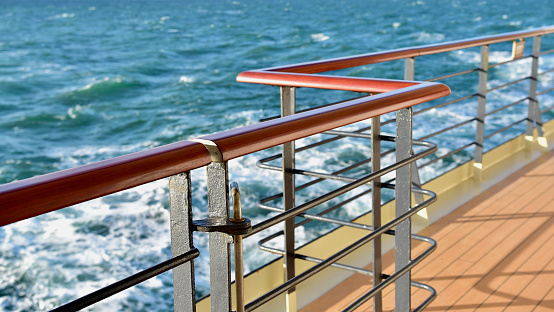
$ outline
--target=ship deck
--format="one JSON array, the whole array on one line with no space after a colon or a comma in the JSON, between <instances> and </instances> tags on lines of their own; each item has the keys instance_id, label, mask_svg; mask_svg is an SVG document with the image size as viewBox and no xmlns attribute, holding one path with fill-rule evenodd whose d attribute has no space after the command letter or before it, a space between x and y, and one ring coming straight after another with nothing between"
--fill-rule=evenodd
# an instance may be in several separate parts
<instances>
[{"instance_id":1,"label":"ship deck","mask_svg":"<svg viewBox=\"0 0 554 312\"><path fill-rule=\"evenodd\" d=\"M412 279L430 285L437 290L438 296L424 311L554 311L554 150L513 174L425 229L421 234L435 239L438 244L437 250L412 271ZM353 275L328 293L301 310L302 312L317 311L340 311L371 288L371 279L361 275ZM383 311L394 311L394 287L390 286L383 294ZM429 293L412 287L412 308L418 306ZM384 273L390 274L393 270L394 256L393 251L386 254L383 261ZM413 254L418 254L425 246L415 244ZM372 312L371 301L359 309Z\"/></svg>"}]
</instances>

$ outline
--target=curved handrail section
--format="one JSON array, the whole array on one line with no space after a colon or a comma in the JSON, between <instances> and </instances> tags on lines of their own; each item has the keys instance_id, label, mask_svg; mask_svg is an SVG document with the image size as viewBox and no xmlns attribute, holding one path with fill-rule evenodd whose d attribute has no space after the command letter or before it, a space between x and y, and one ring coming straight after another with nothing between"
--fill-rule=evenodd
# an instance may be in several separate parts
<instances>
[{"instance_id":1,"label":"curved handrail section","mask_svg":"<svg viewBox=\"0 0 554 312\"><path fill-rule=\"evenodd\" d=\"M202 144L189 141L183 141L156 148L57 172L10 183L0 186L0 227L12 223L76 204L207 165L211 162L211 156ZM368 96L289 116L202 137L200 139L212 141L217 145L225 161L315 134L436 99L450 94L450 89L443 84L427 82L420 83L372 79L366 81L366 87L383 90L385 85L394 86L390 91L373 96Z\"/></svg>"},{"instance_id":2,"label":"curved handrail section","mask_svg":"<svg viewBox=\"0 0 554 312\"><path fill-rule=\"evenodd\" d=\"M317 109L232 130L206 136L200 138L215 142L223 155L224 161L249 154L258 151L339 127L409 107L449 95L451 90L445 85L437 83L418 83L420 84L373 96L368 96Z\"/></svg>"},{"instance_id":3,"label":"curved handrail section","mask_svg":"<svg viewBox=\"0 0 554 312\"><path fill-rule=\"evenodd\" d=\"M299 73L276 72L261 70L252 70L240 74L237 78L238 82L252 83L283 86L294 87L303 87L346 91L370 93L381 93L393 91L398 89L415 85L420 82L408 81L404 81L385 79L376 79L357 77L319 75Z\"/></svg>"},{"instance_id":4,"label":"curved handrail section","mask_svg":"<svg viewBox=\"0 0 554 312\"><path fill-rule=\"evenodd\" d=\"M408 58L451 51L507 41L521 39L554 33L554 25L540 28L513 32L496 35L478 37L474 38L447 42L385 51L332 59L269 68L258 70L265 72L276 72L297 73L312 74L342 69ZM241 79L247 76L241 73L236 80L240 82L248 82Z\"/></svg>"},{"instance_id":5,"label":"curved handrail section","mask_svg":"<svg viewBox=\"0 0 554 312\"><path fill-rule=\"evenodd\" d=\"M382 94L362 98L315 110L203 137L216 143L222 152L224 161L317 133L448 95L451 91L442 84L367 78L313 75L317 73L443 52L554 33L554 25L541 28L462 40L319 61L243 72L237 77L237 81L282 86L319 88ZM164 146L99 162L7 184L0 186L0 226L15 222L153 181L204 166L211 162L211 156L201 143L183 141Z\"/></svg>"}]
</instances>

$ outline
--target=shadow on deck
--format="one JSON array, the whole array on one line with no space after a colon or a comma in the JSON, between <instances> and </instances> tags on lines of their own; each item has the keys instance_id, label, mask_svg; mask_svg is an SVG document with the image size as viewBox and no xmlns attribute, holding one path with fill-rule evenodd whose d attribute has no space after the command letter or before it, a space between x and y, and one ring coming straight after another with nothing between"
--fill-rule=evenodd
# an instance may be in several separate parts
<instances>
[{"instance_id":1,"label":"shadow on deck","mask_svg":"<svg viewBox=\"0 0 554 312\"><path fill-rule=\"evenodd\" d=\"M438 248L431 256L416 267L412 274L414 280L430 285L437 290L438 296L424 311L554 311L554 151L551 151L465 204L420 233L435 239L438 243ZM301 310L302 312L315 311L340 311L371 287L372 279L359 275L353 275L329 293ZM394 287L388 287L384 293L384 311L394 311ZM429 293L412 288L412 308L417 306ZM386 254L383 264L393 264L383 270L388 274L392 274L394 256L393 251ZM359 311L373 311L372 305L368 302ZM425 246L414 245L413 254L418 254Z\"/></svg>"}]
</instances>

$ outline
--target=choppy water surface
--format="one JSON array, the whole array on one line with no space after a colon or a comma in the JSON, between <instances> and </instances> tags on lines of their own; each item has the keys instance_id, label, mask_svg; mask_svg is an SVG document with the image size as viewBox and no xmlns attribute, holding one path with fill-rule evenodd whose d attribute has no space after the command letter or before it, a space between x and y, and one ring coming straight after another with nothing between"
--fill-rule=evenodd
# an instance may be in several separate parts
<instances>
[{"instance_id":1,"label":"choppy water surface","mask_svg":"<svg viewBox=\"0 0 554 312\"><path fill-rule=\"evenodd\" d=\"M278 88L235 83L235 75L245 70L288 64L525 29L549 25L554 19L554 2L549 0L523 1L260 1L48 1L0 1L0 183L6 183L256 122L279 111ZM0 228L0 309L6 311L46 310L152 265L170 258L167 180L162 180L111 196ZM94 307L89 310L166 311L172 307L171 274L164 274ZM250 156L231 162L232 178L240 183L245 199L246 215L257 222L267 214L254 206L255 198L281 191L274 173L255 170L256 157ZM317 158L299 155L299 160L314 168L339 166L365 151L351 141L320 152ZM208 292L206 237L197 234L195 243L203 254L196 262L198 295ZM371 77L402 78L402 68L393 64L353 70L351 74ZM206 208L204 171L194 172L195 217L204 217ZM466 105L444 112L432 112L439 123L458 122L473 114L475 107ZM301 108L337 100L336 93L313 93L300 89L298 103ZM516 65L492 75L492 83L499 83L518 74L523 65ZM479 60L478 51L448 54L454 60L476 64ZM269 260L270 256L260 254L246 264L247 272ZM297 232L299 240L308 239L320 230L305 226ZM363 205L354 203L343 213L345 218L365 210ZM437 125L426 121L415 127L417 137ZM418 67L424 73L433 71L432 61ZM526 91L524 86L514 94L497 96L515 98ZM255 252L255 241L246 242L246 251ZM492 59L501 60L509 55L492 52ZM461 132L456 140L473 140ZM423 174L431 177L434 169L428 168ZM512 118L509 114L496 122L501 123ZM552 67L554 63L551 58L544 61ZM438 153L447 153L447 146Z\"/></svg>"}]
</instances>

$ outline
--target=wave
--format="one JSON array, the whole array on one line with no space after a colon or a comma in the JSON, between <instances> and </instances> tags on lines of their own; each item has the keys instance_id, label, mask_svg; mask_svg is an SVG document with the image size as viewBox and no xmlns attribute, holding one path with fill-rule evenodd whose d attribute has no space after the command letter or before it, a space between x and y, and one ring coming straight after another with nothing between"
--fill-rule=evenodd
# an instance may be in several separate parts
<instances>
[{"instance_id":1,"label":"wave","mask_svg":"<svg viewBox=\"0 0 554 312\"><path fill-rule=\"evenodd\" d=\"M61 94L59 98L73 102L81 103L81 101L92 101L98 99L103 99L107 97L112 98L117 98L125 96L131 91L143 88L145 84L135 79L120 75L113 77L106 77L99 79L96 78L91 82L83 87Z\"/></svg>"},{"instance_id":2,"label":"wave","mask_svg":"<svg viewBox=\"0 0 554 312\"><path fill-rule=\"evenodd\" d=\"M521 29L527 25L545 23L553 19L544 17L549 11L531 12L528 5L522 8L497 5L499 0L487 1L494 12L481 7L478 14L471 11L473 4L460 2L465 14L438 14L456 12L450 3L397 2L392 6L376 3L373 8L362 2L296 2L294 6L280 2L256 1L237 7L238 1L218 1L216 8L184 1L169 1L167 6L144 1L138 6L129 0L96 7L69 3L62 9L50 6L7 7L15 14L0 13L0 29L5 30L0 45L0 95L0 104L5 161L0 163L0 174L3 182L71 167L197 136L253 123L256 119L279 111L279 91L274 88L235 83L235 75L245 70L369 52L406 46ZM170 257L168 213L168 188L166 179L8 226L0 228L0 311L46 310L137 272ZM258 198L281 192L280 172L256 169L256 160L279 151L275 149L229 162L231 179L239 183L243 196L244 214L256 224L271 215L256 206ZM166 273L92 307L91 311L166 311L172 309L171 273ZM297 155L299 169L332 171L371 156L366 142L349 138L338 144ZM449 112L431 110L425 127L415 128L415 136L475 115L476 106L470 104L456 106ZM196 262L197 295L201 296L209 291L209 266L206 234L196 232L193 243L202 251ZM194 218L205 218L207 209L205 169L192 171ZM404 62L353 68L351 75L401 79ZM423 181L436 176L438 168L451 168L472 157L473 149L469 148L422 169ZM257 249L257 239L265 234L245 240L245 253L250 256L244 270L250 271L275 258ZM470 124L452 134L445 134L438 155L446 155L454 146L475 140ZM332 93L300 89L297 94L299 108L334 102ZM449 69L461 60L474 67L479 65L479 50L445 55L456 60L442 63ZM332 227L319 227L313 222L297 230L297 244L307 241ZM339 218L350 219L369 208L361 199L334 212ZM299 203L338 185L328 181L298 194ZM493 84L523 71L516 63L490 76ZM543 90L551 88L554 72L541 76L539 87ZM491 62L498 62L510 56L492 51ZM425 74L425 58L417 59L418 74ZM554 96L544 95L540 105L554 104ZM498 95L516 100L526 92ZM356 177L368 172L368 167L351 171ZM544 68L552 68L553 59L542 58ZM467 27L477 15L483 18L475 27ZM298 141L298 146L313 143L316 137ZM383 164L394 161L391 156L383 158ZM278 239L271 242L276 248L283 244ZM457 85L468 91L473 85ZM491 120L491 125L509 120ZM55 17L55 21L43 21L48 17ZM21 76L28 71L32 79ZM496 104L491 94L491 107Z\"/></svg>"},{"instance_id":3,"label":"wave","mask_svg":"<svg viewBox=\"0 0 554 312\"><path fill-rule=\"evenodd\" d=\"M48 18L48 20L55 19L60 19L73 18L75 17L75 13L60 13L62 14L57 14Z\"/></svg>"}]
</instances>

